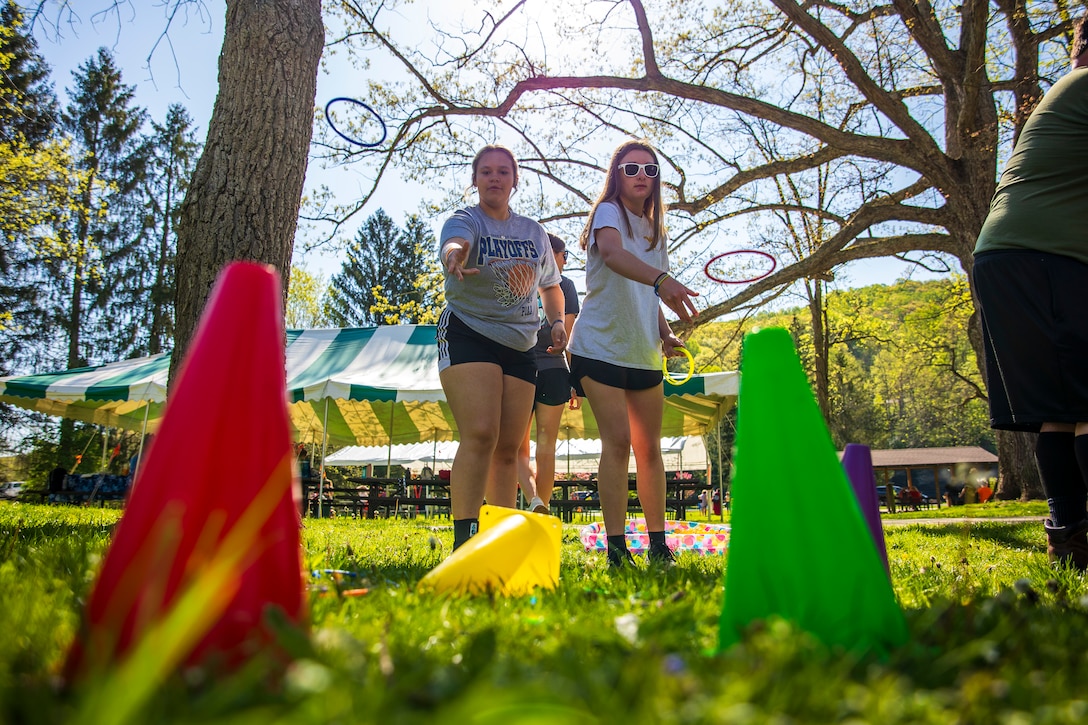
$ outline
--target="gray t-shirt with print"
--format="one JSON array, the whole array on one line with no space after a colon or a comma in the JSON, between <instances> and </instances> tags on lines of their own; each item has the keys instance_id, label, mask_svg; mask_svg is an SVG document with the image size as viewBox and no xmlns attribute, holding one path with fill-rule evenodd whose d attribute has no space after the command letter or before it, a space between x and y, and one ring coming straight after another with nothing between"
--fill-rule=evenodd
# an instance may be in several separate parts
<instances>
[{"instance_id":1,"label":"gray t-shirt with print","mask_svg":"<svg viewBox=\"0 0 1088 725\"><path fill-rule=\"evenodd\" d=\"M538 289L558 285L560 277L545 230L536 220L511 213L508 219L500 221L488 216L477 206L456 211L442 226L439 256L444 245L451 238L465 238L471 245L465 269L480 269L479 274L465 276L462 280L446 274L444 288L447 306L472 330L503 345L521 351L527 351L535 344L538 321L536 296ZM445 275L445 265L440 257L439 262Z\"/></svg>"},{"instance_id":2,"label":"gray t-shirt with print","mask_svg":"<svg viewBox=\"0 0 1088 725\"><path fill-rule=\"evenodd\" d=\"M602 259L594 237L598 229L610 227L619 231L624 249L652 267L665 271L669 270L666 239L661 239L654 250L648 249L653 230L648 219L632 214L618 202L607 202L598 206L593 217L586 266L586 295L573 329L569 347L572 354L625 367L650 370L661 370L662 358L658 321L660 302L652 286L629 279L609 269ZM630 235L621 215L626 215L631 227Z\"/></svg>"}]
</instances>

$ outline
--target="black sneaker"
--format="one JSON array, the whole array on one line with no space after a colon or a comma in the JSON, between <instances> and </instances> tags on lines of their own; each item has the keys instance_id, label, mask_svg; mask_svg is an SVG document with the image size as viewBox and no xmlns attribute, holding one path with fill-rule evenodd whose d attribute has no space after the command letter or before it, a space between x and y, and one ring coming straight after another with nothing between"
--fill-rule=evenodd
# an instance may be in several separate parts
<instances>
[{"instance_id":1,"label":"black sneaker","mask_svg":"<svg viewBox=\"0 0 1088 725\"><path fill-rule=\"evenodd\" d=\"M648 560L651 565L667 569L676 566L676 559L670 548L666 547L651 547L648 553Z\"/></svg>"},{"instance_id":2,"label":"black sneaker","mask_svg":"<svg viewBox=\"0 0 1088 725\"><path fill-rule=\"evenodd\" d=\"M615 570L623 569L628 566L634 567L635 563L632 556L628 550L610 549L607 553L609 568Z\"/></svg>"}]
</instances>

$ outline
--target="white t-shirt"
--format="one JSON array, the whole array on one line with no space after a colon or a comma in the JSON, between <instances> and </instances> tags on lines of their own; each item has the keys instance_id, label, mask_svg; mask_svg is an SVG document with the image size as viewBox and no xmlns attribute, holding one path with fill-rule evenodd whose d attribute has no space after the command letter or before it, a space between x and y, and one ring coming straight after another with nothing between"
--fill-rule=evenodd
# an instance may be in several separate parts
<instances>
[{"instance_id":1,"label":"white t-shirt","mask_svg":"<svg viewBox=\"0 0 1088 725\"><path fill-rule=\"evenodd\" d=\"M480 274L466 276L461 280L446 274L444 288L447 305L470 329L505 346L521 351L528 351L536 341L538 327L537 290L559 284L560 276L546 232L539 223L526 217L511 213L508 219L500 221L488 216L477 206L456 211L442 226L439 255L446 241L455 237L466 239L472 245L464 268L479 268ZM439 259L444 275L446 268L444 262Z\"/></svg>"},{"instance_id":2,"label":"white t-shirt","mask_svg":"<svg viewBox=\"0 0 1088 725\"><path fill-rule=\"evenodd\" d=\"M648 218L635 216L618 202L608 202L597 207L592 221L591 234L587 252L586 279L587 292L573 329L569 347L572 354L625 367L650 370L661 370L662 358L658 321L660 302L651 285L634 281L614 272L605 265L596 242L596 230L610 226L619 232L624 249L656 269L668 271L667 239L660 239L655 249L649 251L653 230ZM630 236L621 215L626 215L631 227Z\"/></svg>"}]
</instances>

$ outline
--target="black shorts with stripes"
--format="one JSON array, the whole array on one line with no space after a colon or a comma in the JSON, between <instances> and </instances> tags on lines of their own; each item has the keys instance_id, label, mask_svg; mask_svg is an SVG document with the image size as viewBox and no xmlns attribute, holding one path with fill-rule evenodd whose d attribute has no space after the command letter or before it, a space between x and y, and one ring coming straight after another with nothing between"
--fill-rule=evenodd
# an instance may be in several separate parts
<instances>
[{"instance_id":1,"label":"black shorts with stripes","mask_svg":"<svg viewBox=\"0 0 1088 725\"><path fill-rule=\"evenodd\" d=\"M453 365L475 362L483 362L496 364L502 369L503 373L526 381L535 385L537 374L535 359L532 349L521 352L494 341L474 331L447 308L440 317L437 329L437 339L439 354L439 372Z\"/></svg>"}]
</instances>

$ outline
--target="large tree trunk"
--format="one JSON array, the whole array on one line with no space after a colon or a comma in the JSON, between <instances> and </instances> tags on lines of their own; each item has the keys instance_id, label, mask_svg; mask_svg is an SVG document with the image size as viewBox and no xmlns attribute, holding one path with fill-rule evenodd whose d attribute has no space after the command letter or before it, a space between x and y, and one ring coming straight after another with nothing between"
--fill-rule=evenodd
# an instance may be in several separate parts
<instances>
[{"instance_id":1,"label":"large tree trunk","mask_svg":"<svg viewBox=\"0 0 1088 725\"><path fill-rule=\"evenodd\" d=\"M997 431L997 435L1000 477L995 495L998 499L1007 500L1015 499L1026 500L1045 498L1034 456L1036 434L1010 431Z\"/></svg>"},{"instance_id":2,"label":"large tree trunk","mask_svg":"<svg viewBox=\"0 0 1088 725\"><path fill-rule=\"evenodd\" d=\"M181 208L178 235L175 343L171 369L171 381L189 343L217 273L230 261L243 259L269 263L280 271L286 287L311 138L317 72L324 41L320 0L227 0L225 35L219 63L219 89L204 150Z\"/></svg>"}]
</instances>

